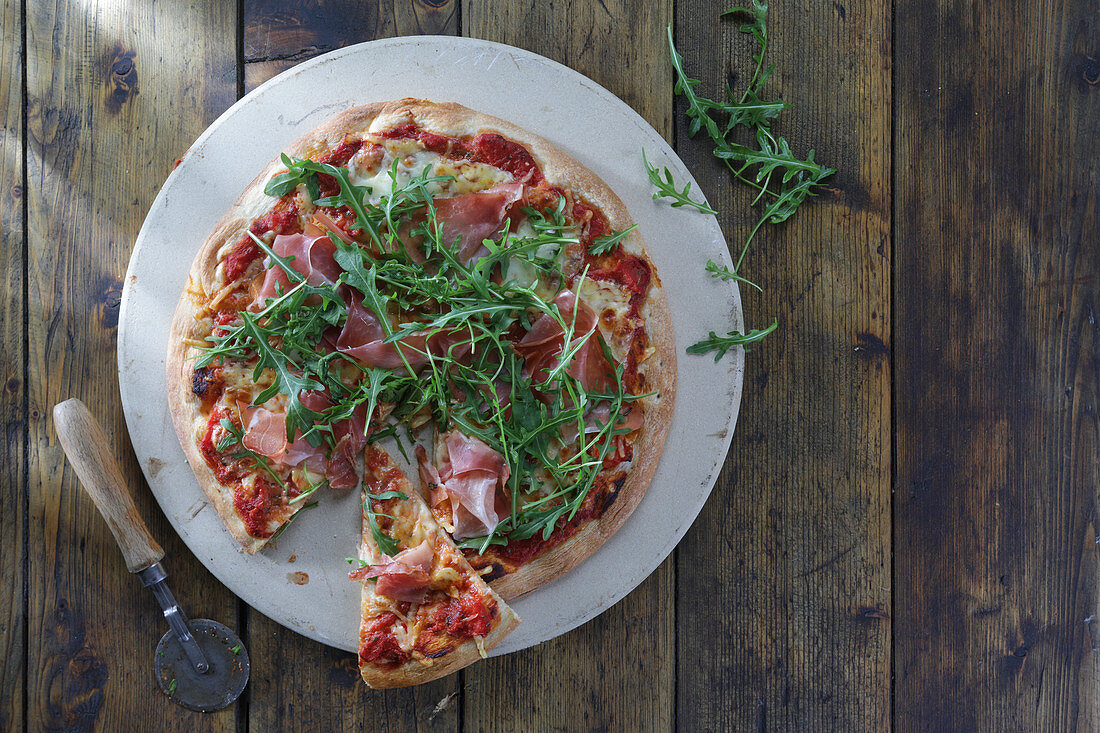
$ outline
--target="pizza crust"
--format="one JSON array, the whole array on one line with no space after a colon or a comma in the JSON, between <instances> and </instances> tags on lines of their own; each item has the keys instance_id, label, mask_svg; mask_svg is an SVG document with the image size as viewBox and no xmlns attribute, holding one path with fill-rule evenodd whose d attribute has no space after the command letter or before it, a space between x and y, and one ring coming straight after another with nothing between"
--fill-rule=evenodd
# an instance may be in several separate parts
<instances>
[{"instance_id":1,"label":"pizza crust","mask_svg":"<svg viewBox=\"0 0 1100 733\"><path fill-rule=\"evenodd\" d=\"M361 669L361 675L367 685L375 689L385 689L417 685L444 677L479 661L482 657L476 642L471 639L429 666L415 659L388 671L366 666ZM486 652L493 648L518 625L519 619L511 609L497 595L498 607L501 612L501 623L483 639L482 646Z\"/></svg>"}]
</instances>

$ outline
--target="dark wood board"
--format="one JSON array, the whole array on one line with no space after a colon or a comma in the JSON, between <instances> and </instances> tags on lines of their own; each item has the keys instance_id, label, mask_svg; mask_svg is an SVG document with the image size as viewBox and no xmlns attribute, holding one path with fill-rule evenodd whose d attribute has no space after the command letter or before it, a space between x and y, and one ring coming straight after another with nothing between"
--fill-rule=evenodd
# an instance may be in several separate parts
<instances>
[{"instance_id":1,"label":"dark wood board","mask_svg":"<svg viewBox=\"0 0 1100 733\"><path fill-rule=\"evenodd\" d=\"M311 730L454 730L459 727L458 675L417 687L383 691L369 691L359 677L356 656L317 644L250 609L248 616L250 654L265 662L253 668L247 724L251 730L284 730L293 727ZM246 85L250 89L275 74L311 56L340 47L403 33L455 33L457 29L457 3L453 2L316 2L305 13L299 3L266 1L245 3L244 34ZM348 555L354 555L356 547L348 547Z\"/></svg>"},{"instance_id":2,"label":"dark wood board","mask_svg":"<svg viewBox=\"0 0 1100 733\"><path fill-rule=\"evenodd\" d=\"M23 64L22 3L6 2L0 10L0 98L6 107L0 122L0 269L0 348L4 356L0 360L0 424L3 428L3 444L0 448L0 567L5 568L0 581L0 730L14 730L22 723L24 716L26 625L24 594L26 567L26 516L25 511L26 431L24 270L25 264L24 234L23 147Z\"/></svg>"},{"instance_id":3,"label":"dark wood board","mask_svg":"<svg viewBox=\"0 0 1100 733\"><path fill-rule=\"evenodd\" d=\"M598 618L554 641L464 670L464 730L494 730L503 720L514 730L667 730L673 726L675 677L673 564L667 560L640 587ZM664 29L672 16L672 2L589 0L562 3L501 1L468 3L463 7L463 35L505 43L539 53L582 72L628 102L660 132L671 140L671 96L654 93L654 89L671 89L671 73L663 57Z\"/></svg>"},{"instance_id":4,"label":"dark wood board","mask_svg":"<svg viewBox=\"0 0 1100 733\"><path fill-rule=\"evenodd\" d=\"M142 516L166 549L170 582L192 616L211 617L235 626L238 602L187 551L151 497L129 446L118 393L115 347L122 279L135 235L161 183L198 133L234 100L236 72L233 35L236 17L232 5L215 0L187 5L150 2L102 5L61 2L26 3L27 129L29 396L29 539L27 728L124 731L142 722L159 730L236 729L233 708L208 717L182 710L160 692L152 672L155 645L167 627L152 596L127 571L109 531L67 467L49 417L53 404L69 397L81 397L104 426ZM188 54L163 46L163 39L190 38Z\"/></svg>"},{"instance_id":5,"label":"dark wood board","mask_svg":"<svg viewBox=\"0 0 1100 733\"><path fill-rule=\"evenodd\" d=\"M387 37L422 34L451 35L458 33L459 0L314 0L305 3L282 0L247 0L244 4L244 88L249 91L278 73L314 56L349 45Z\"/></svg>"},{"instance_id":6,"label":"dark wood board","mask_svg":"<svg viewBox=\"0 0 1100 733\"><path fill-rule=\"evenodd\" d=\"M890 5L844 1L793 8L772 4L768 25L771 41L764 64L777 66L766 90L792 105L773 126L801 156L814 147L818 161L839 170L822 197L808 201L787 223L763 228L751 245L743 270L764 292L741 288L748 327L763 327L778 318L779 328L748 354L744 396L731 451L715 491L677 553L678 727L685 730L873 730L888 727L890 712L890 153ZM728 2L678 4L676 40L689 76L702 79L701 94L722 97L726 82L739 94L752 74L755 43L739 31L739 19L718 20ZM690 140L678 100L677 149L718 211L734 259L760 211L749 206L755 192L734 180L714 156L705 132ZM716 319L714 330L730 330Z\"/></svg>"},{"instance_id":7,"label":"dark wood board","mask_svg":"<svg viewBox=\"0 0 1100 733\"><path fill-rule=\"evenodd\" d=\"M1100 725L1100 679L1097 674L1098 538L1100 338L1095 320L1100 302L1100 234L1097 193L1100 174L1100 29L1095 1L972 4L904 1L897 2L895 328L897 482L895 525L895 722L901 730L1097 730Z\"/></svg>"},{"instance_id":8,"label":"dark wood board","mask_svg":"<svg viewBox=\"0 0 1100 733\"><path fill-rule=\"evenodd\" d=\"M779 320L779 329L749 354L744 398L733 446L711 500L673 558L614 609L559 639L414 690L372 692L359 683L353 657L307 640L243 606L186 550L147 491L128 443L116 388L115 337L123 274L139 224L176 158L238 95L301 61L350 43L413 33L458 33L521 46L573 67L617 93L671 140L714 205L733 250L752 223L749 193L720 169L704 139L689 140L675 102L664 32L671 19L689 72L709 95L745 83L752 46L715 0L374 0L77 2L7 2L0 11L0 97L7 103L0 127L1 407L5 439L0 462L0 730L447 730L534 729L835 730L1096 730L1100 727L1097 502L1100 485L1100 335L1095 324L1100 295L1100 29L1094 0L1039 0L1035 3L853 2L770 4L772 92L794 105L776 125L795 147L840 170L827 189L787 223L759 234L745 270L765 291L741 290L750 328ZM54 402L79 395L103 422L144 517L167 550L170 581L191 614L243 626L254 662L252 683L239 705L210 717L188 713L161 696L151 675L153 646L166 628L152 598L126 572L109 533L64 463L48 416Z\"/></svg>"}]
</instances>

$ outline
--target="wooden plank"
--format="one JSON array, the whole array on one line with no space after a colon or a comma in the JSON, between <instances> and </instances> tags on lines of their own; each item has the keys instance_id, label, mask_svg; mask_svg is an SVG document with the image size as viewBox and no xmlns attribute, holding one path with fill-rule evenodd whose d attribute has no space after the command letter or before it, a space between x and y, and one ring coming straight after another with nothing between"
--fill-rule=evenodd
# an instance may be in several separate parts
<instances>
[{"instance_id":1,"label":"wooden plank","mask_svg":"<svg viewBox=\"0 0 1100 733\"><path fill-rule=\"evenodd\" d=\"M24 651L26 642L24 581L26 573L25 458L26 427L24 371L26 334L24 292L25 287L23 141L23 56L22 3L8 1L0 10L0 98L4 103L4 112L0 122L0 266L4 275L0 280L0 347L5 355L0 361L0 423L3 427L3 444L0 448L0 543L0 565L5 569L0 584L0 730L14 730L25 726L24 696L25 686Z\"/></svg>"},{"instance_id":2,"label":"wooden plank","mask_svg":"<svg viewBox=\"0 0 1100 733\"><path fill-rule=\"evenodd\" d=\"M244 77L246 92L251 90L276 74L317 55L352 44L394 36L424 34L452 35L457 33L459 0L373 0L367 3L350 0L312 0L306 3L283 0L244 0Z\"/></svg>"},{"instance_id":3,"label":"wooden plank","mask_svg":"<svg viewBox=\"0 0 1100 733\"><path fill-rule=\"evenodd\" d=\"M771 4L768 22L770 45L766 64L776 64L767 94L793 104L774 125L800 156L815 148L817 160L839 170L827 184L837 190L807 203L785 224L760 230L746 259L745 274L765 290L740 289L749 327L763 327L778 317L779 328L749 353L741 410L729 457L711 498L678 551L678 729L692 730L884 730L890 720L890 239L890 4L844 0L833 3ZM726 82L741 90L751 75L754 44L734 19L718 21L729 2L678 3L676 39L689 75L703 80L700 90L710 98L721 97ZM677 148L717 210L735 260L760 210L750 207L753 191L734 181L714 157L705 133L690 140L682 116L678 121Z\"/></svg>"},{"instance_id":4,"label":"wooden plank","mask_svg":"<svg viewBox=\"0 0 1100 733\"><path fill-rule=\"evenodd\" d=\"M547 644L472 667L464 672L463 706L465 730L493 730L503 721L514 730L641 730L670 729L674 718L674 692L673 565L668 561L624 600L588 624ZM672 18L672 2L635 0L576 0L564 3L497 1L465 4L462 16L464 35L506 43L539 53L582 72L625 100L666 137L671 139L671 73L663 57L665 26Z\"/></svg>"},{"instance_id":5,"label":"wooden plank","mask_svg":"<svg viewBox=\"0 0 1100 733\"><path fill-rule=\"evenodd\" d=\"M355 656L317 644L250 610L249 620L250 653L264 664L254 664L249 712L249 729L263 731L296 728L306 730L453 730L458 728L457 676L413 688L388 691L370 691L359 679ZM253 88L271 76L311 56L346 45L402 33L455 33L458 2L359 2L355 0L317 2L305 13L300 3L275 0L248 0L244 7L244 39L247 88Z\"/></svg>"},{"instance_id":6,"label":"wooden plank","mask_svg":"<svg viewBox=\"0 0 1100 733\"><path fill-rule=\"evenodd\" d=\"M118 394L115 349L122 279L134 237L157 189L190 143L235 98L234 4L213 0L191 3L106 3L36 2L27 4L29 322L29 498L28 727L32 729L127 730L142 720L160 730L236 730L234 709L207 716L183 710L159 692L152 670L155 644L167 629L153 599L127 571L113 538L67 467L47 417L56 401L80 396L102 422L133 491L138 509L167 551L171 583L190 614L236 625L237 602L186 550L148 493L129 447Z\"/></svg>"},{"instance_id":7,"label":"wooden plank","mask_svg":"<svg viewBox=\"0 0 1100 733\"><path fill-rule=\"evenodd\" d=\"M900 730L1097 730L1100 726L1100 679L1097 668L1098 561L1096 512L1100 474L1097 398L1100 391L1100 335L1096 326L1100 289L1098 166L1100 159L1100 32L1094 0L1040 0L1030 4L978 3L964 9L954 2L897 2L896 217L895 357L897 422L895 712Z\"/></svg>"}]
</instances>

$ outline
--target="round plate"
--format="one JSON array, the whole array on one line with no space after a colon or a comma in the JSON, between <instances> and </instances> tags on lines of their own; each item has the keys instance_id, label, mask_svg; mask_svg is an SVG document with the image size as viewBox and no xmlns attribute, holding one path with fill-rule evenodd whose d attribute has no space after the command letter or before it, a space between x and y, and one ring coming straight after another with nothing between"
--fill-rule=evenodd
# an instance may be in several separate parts
<instances>
[{"instance_id":1,"label":"round plate","mask_svg":"<svg viewBox=\"0 0 1100 733\"><path fill-rule=\"evenodd\" d=\"M318 641L354 652L357 647L360 584L348 580L346 558L357 554L361 526L357 492L328 492L313 509L302 512L277 541L256 556L243 554L203 495L176 439L167 405L164 369L169 324L194 256L212 228L255 175L290 142L342 110L362 103L408 97L455 102L506 119L550 140L595 172L621 197L638 225L669 296L676 336L678 383L674 415L660 464L643 501L619 532L572 572L512 604L523 621L492 653L509 653L551 639L582 624L616 603L651 573L683 537L714 485L732 437L743 382L743 353L739 348L722 360L685 355L684 350L709 332L743 328L737 286L711 278L703 269L707 259L732 264L716 218L655 200L640 157L643 147L652 165L669 167L680 185L695 181L662 137L625 103L583 75L540 56L501 44L455 37L404 37L371 42L331 52L282 73L237 102L197 139L156 197L137 239L127 273L120 314L118 352L121 395L134 448L157 501L186 544L217 578L253 607L282 624Z\"/></svg>"}]
</instances>

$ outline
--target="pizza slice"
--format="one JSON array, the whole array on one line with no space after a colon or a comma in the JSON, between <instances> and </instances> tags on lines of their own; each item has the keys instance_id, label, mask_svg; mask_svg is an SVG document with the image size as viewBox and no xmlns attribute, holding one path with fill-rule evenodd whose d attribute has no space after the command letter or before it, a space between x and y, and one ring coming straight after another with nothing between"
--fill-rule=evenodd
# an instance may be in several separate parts
<instances>
[{"instance_id":1,"label":"pizza slice","mask_svg":"<svg viewBox=\"0 0 1100 733\"><path fill-rule=\"evenodd\" d=\"M359 645L359 666L364 681L373 688L391 688L418 684L448 675L482 658L520 622L517 616L476 572L438 523L406 475L385 451L371 444L365 448L363 526L359 565L348 577L363 583Z\"/></svg>"}]
</instances>

